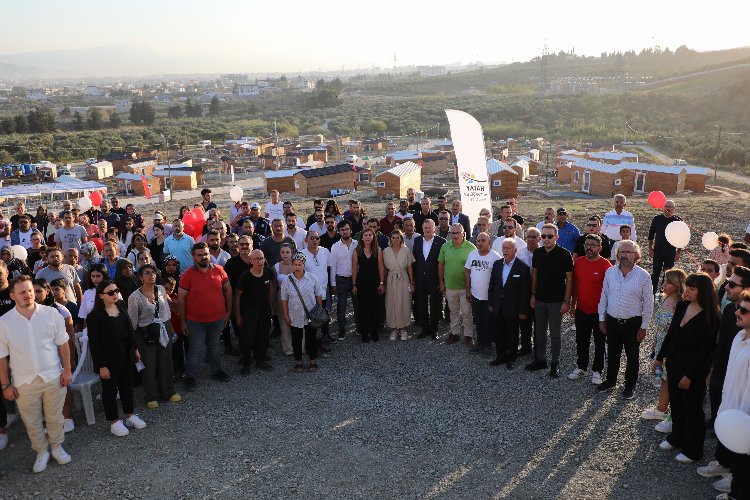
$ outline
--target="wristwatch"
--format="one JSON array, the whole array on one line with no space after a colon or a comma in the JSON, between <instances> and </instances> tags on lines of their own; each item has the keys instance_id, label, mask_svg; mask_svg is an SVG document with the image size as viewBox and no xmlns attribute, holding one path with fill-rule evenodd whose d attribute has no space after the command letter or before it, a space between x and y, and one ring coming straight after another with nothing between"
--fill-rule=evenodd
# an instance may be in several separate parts
<instances>
[{"instance_id":1,"label":"wristwatch","mask_svg":"<svg viewBox=\"0 0 750 500\"><path fill-rule=\"evenodd\" d=\"M4 384L0 385L0 390L4 391L5 390L13 384L8 383L10 384Z\"/></svg>"}]
</instances>

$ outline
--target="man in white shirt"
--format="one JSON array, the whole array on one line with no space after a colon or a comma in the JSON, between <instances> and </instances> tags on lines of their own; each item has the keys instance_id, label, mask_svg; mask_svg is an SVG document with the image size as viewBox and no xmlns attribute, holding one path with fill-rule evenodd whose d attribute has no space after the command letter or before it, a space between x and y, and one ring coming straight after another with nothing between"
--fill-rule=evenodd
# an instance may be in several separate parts
<instances>
[{"instance_id":1,"label":"man in white shirt","mask_svg":"<svg viewBox=\"0 0 750 500\"><path fill-rule=\"evenodd\" d=\"M490 248L490 238L487 233L481 232L476 237L476 249L471 251L468 256L465 265L465 275L467 300L471 303L472 313L477 332L477 345L469 351L477 354L491 349L493 337L488 299L490 279L494 263L501 258L500 254Z\"/></svg>"},{"instance_id":2,"label":"man in white shirt","mask_svg":"<svg viewBox=\"0 0 750 500\"><path fill-rule=\"evenodd\" d=\"M619 241L621 238L620 227L626 224L631 227L631 239L637 242L634 218L632 213L624 209L627 202L626 197L622 194L618 194L614 196L614 210L610 211L605 214L604 220L601 229L601 234L605 235L612 241Z\"/></svg>"},{"instance_id":3,"label":"man in white shirt","mask_svg":"<svg viewBox=\"0 0 750 500\"><path fill-rule=\"evenodd\" d=\"M219 231L211 230L206 236L206 240L209 250L210 262L224 267L231 256L228 252L224 251L220 246L221 238Z\"/></svg>"},{"instance_id":4,"label":"man in white shirt","mask_svg":"<svg viewBox=\"0 0 750 500\"><path fill-rule=\"evenodd\" d=\"M337 225L341 239L332 246L330 258L330 277L331 293L337 296L337 312L338 340L345 339L347 298L351 297L354 310L355 322L358 316L358 306L356 298L352 293L352 256L357 246L357 241L352 239L352 232L350 220L345 219Z\"/></svg>"},{"instance_id":5,"label":"man in white shirt","mask_svg":"<svg viewBox=\"0 0 750 500\"><path fill-rule=\"evenodd\" d=\"M27 276L20 276L12 281L10 296L16 307L0 318L0 384L5 400L16 401L18 410L25 425L32 447L38 454L32 471L37 473L45 470L51 454L59 464L67 464L72 460L62 447L64 439L62 411L68 386L72 381L70 354L64 320L56 309L36 304L31 279ZM46 421L46 437L43 421ZM12 384L10 374L11 370L13 374Z\"/></svg>"},{"instance_id":6,"label":"man in white shirt","mask_svg":"<svg viewBox=\"0 0 750 500\"><path fill-rule=\"evenodd\" d=\"M330 258L330 252L325 248L320 246L320 236L317 230L312 229L307 232L305 241L306 245L301 251L306 257L305 266L305 270L316 276L322 288L325 292L324 305L330 311L330 295L328 291L328 287L330 266L329 262ZM329 323L327 322L322 325L321 329L324 336L329 336Z\"/></svg>"},{"instance_id":7,"label":"man in white shirt","mask_svg":"<svg viewBox=\"0 0 750 500\"><path fill-rule=\"evenodd\" d=\"M556 213L554 207L546 207L544 214L544 219L536 224L536 228L541 232L541 231L545 224L555 224L556 220Z\"/></svg>"},{"instance_id":8,"label":"man in white shirt","mask_svg":"<svg viewBox=\"0 0 750 500\"><path fill-rule=\"evenodd\" d=\"M512 217L508 217L503 220L502 231L503 229L503 236L498 237L492 244L492 249L499 254L498 255L502 254L502 243L507 239L511 239L515 241L517 253L527 246L523 238L516 235L517 223Z\"/></svg>"},{"instance_id":9,"label":"man in white shirt","mask_svg":"<svg viewBox=\"0 0 750 500\"><path fill-rule=\"evenodd\" d=\"M286 214L286 229L285 234L294 240L297 248L303 248L305 245L306 231L303 229L297 226L298 218L296 214L292 212Z\"/></svg>"},{"instance_id":10,"label":"man in white shirt","mask_svg":"<svg viewBox=\"0 0 750 500\"><path fill-rule=\"evenodd\" d=\"M529 312L524 319L519 320L521 341L521 347L517 355L524 355L532 353L532 340L535 334L535 312L534 308L529 308ZM541 231L535 227L529 227L526 231L526 245L517 250L516 257L527 265L530 271L533 261L533 253L539 246L541 239Z\"/></svg>"},{"instance_id":11,"label":"man in white shirt","mask_svg":"<svg viewBox=\"0 0 750 500\"><path fill-rule=\"evenodd\" d=\"M276 190L271 190L270 195L271 201L266 204L265 209L265 218L271 221L275 219L285 220L284 216L283 205L279 198L279 192Z\"/></svg>"}]
</instances>

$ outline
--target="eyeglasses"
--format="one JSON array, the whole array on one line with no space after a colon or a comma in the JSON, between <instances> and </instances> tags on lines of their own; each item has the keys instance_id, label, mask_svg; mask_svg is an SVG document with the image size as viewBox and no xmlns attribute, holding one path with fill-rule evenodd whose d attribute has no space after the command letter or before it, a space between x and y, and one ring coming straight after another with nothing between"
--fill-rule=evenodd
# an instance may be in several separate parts
<instances>
[{"instance_id":1,"label":"eyeglasses","mask_svg":"<svg viewBox=\"0 0 750 500\"><path fill-rule=\"evenodd\" d=\"M463 234L462 232L455 232L451 231L450 234L452 235L459 236Z\"/></svg>"},{"instance_id":2,"label":"eyeglasses","mask_svg":"<svg viewBox=\"0 0 750 500\"><path fill-rule=\"evenodd\" d=\"M250 247L250 244L248 243L239 243L238 246L241 247Z\"/></svg>"},{"instance_id":3,"label":"eyeglasses","mask_svg":"<svg viewBox=\"0 0 750 500\"><path fill-rule=\"evenodd\" d=\"M120 292L121 291L117 288L115 288L115 289L107 291L104 291L103 294L105 294L111 297L114 296Z\"/></svg>"},{"instance_id":4,"label":"eyeglasses","mask_svg":"<svg viewBox=\"0 0 750 500\"><path fill-rule=\"evenodd\" d=\"M440 217L439 220L443 221L447 221L451 219L448 218Z\"/></svg>"},{"instance_id":5,"label":"eyeglasses","mask_svg":"<svg viewBox=\"0 0 750 500\"><path fill-rule=\"evenodd\" d=\"M588 227L596 227L599 225L594 223L590 223L585 225Z\"/></svg>"},{"instance_id":6,"label":"eyeglasses","mask_svg":"<svg viewBox=\"0 0 750 500\"><path fill-rule=\"evenodd\" d=\"M746 315L746 314L750 313L750 309L744 308L746 307L739 306L738 311L742 316Z\"/></svg>"},{"instance_id":7,"label":"eyeglasses","mask_svg":"<svg viewBox=\"0 0 750 500\"><path fill-rule=\"evenodd\" d=\"M545 234L541 234L540 238L541 237L543 239L554 239L555 235Z\"/></svg>"},{"instance_id":8,"label":"eyeglasses","mask_svg":"<svg viewBox=\"0 0 750 500\"><path fill-rule=\"evenodd\" d=\"M506 230L515 229L515 226L503 226L503 229Z\"/></svg>"},{"instance_id":9,"label":"eyeglasses","mask_svg":"<svg viewBox=\"0 0 750 500\"><path fill-rule=\"evenodd\" d=\"M728 281L726 285L726 288L730 288L741 287L741 285L737 283L730 281Z\"/></svg>"},{"instance_id":10,"label":"eyeglasses","mask_svg":"<svg viewBox=\"0 0 750 500\"><path fill-rule=\"evenodd\" d=\"M602 245L598 244L594 243L596 244L584 244L584 247L587 248L595 248L600 246Z\"/></svg>"},{"instance_id":11,"label":"eyeglasses","mask_svg":"<svg viewBox=\"0 0 750 500\"><path fill-rule=\"evenodd\" d=\"M316 236L309 236L308 238L311 240L320 240L320 237Z\"/></svg>"},{"instance_id":12,"label":"eyeglasses","mask_svg":"<svg viewBox=\"0 0 750 500\"><path fill-rule=\"evenodd\" d=\"M254 257L256 258L251 258L251 260L259 261L263 261L266 259L263 257Z\"/></svg>"}]
</instances>

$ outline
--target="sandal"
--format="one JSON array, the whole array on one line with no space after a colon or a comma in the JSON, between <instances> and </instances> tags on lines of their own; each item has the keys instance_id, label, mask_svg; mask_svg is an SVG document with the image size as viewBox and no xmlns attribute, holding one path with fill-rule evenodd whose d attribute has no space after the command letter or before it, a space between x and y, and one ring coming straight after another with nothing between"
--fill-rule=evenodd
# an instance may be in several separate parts
<instances>
[{"instance_id":1,"label":"sandal","mask_svg":"<svg viewBox=\"0 0 750 500\"><path fill-rule=\"evenodd\" d=\"M310 361L309 369L309 372L316 372L318 367L317 362L315 361Z\"/></svg>"},{"instance_id":2,"label":"sandal","mask_svg":"<svg viewBox=\"0 0 750 500\"><path fill-rule=\"evenodd\" d=\"M303 365L300 361L299 363L296 363L294 371L297 373L302 373L303 371Z\"/></svg>"}]
</instances>

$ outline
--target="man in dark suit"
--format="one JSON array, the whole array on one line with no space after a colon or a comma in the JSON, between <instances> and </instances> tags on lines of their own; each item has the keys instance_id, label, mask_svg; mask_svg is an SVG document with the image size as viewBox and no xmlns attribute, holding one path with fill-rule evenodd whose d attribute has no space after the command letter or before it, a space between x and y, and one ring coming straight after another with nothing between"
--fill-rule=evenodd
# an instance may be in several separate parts
<instances>
[{"instance_id":1,"label":"man in dark suit","mask_svg":"<svg viewBox=\"0 0 750 500\"><path fill-rule=\"evenodd\" d=\"M435 235L435 222L431 219L426 219L422 225L423 235L415 238L413 253L415 260L413 267L413 273L415 281L415 315L417 322L421 327L421 332L417 338L424 338L429 336L436 340L439 319L441 315L442 296L439 289L438 264L438 258L442 245L445 244L445 239Z\"/></svg>"},{"instance_id":2,"label":"man in dark suit","mask_svg":"<svg viewBox=\"0 0 750 500\"><path fill-rule=\"evenodd\" d=\"M496 359L490 362L490 366L497 366L505 362L509 370L514 368L516 359L519 341L519 320L525 320L530 307L531 285L531 272L529 266L516 256L517 251L515 240L507 239L503 242L502 249L503 258L494 263L490 280L489 291L490 312L495 316L495 329Z\"/></svg>"},{"instance_id":3,"label":"man in dark suit","mask_svg":"<svg viewBox=\"0 0 750 500\"><path fill-rule=\"evenodd\" d=\"M461 213L462 205L460 200L453 200L451 208L451 225L456 224L460 224L464 227L465 235L471 235L471 229L469 217L465 214Z\"/></svg>"}]
</instances>

